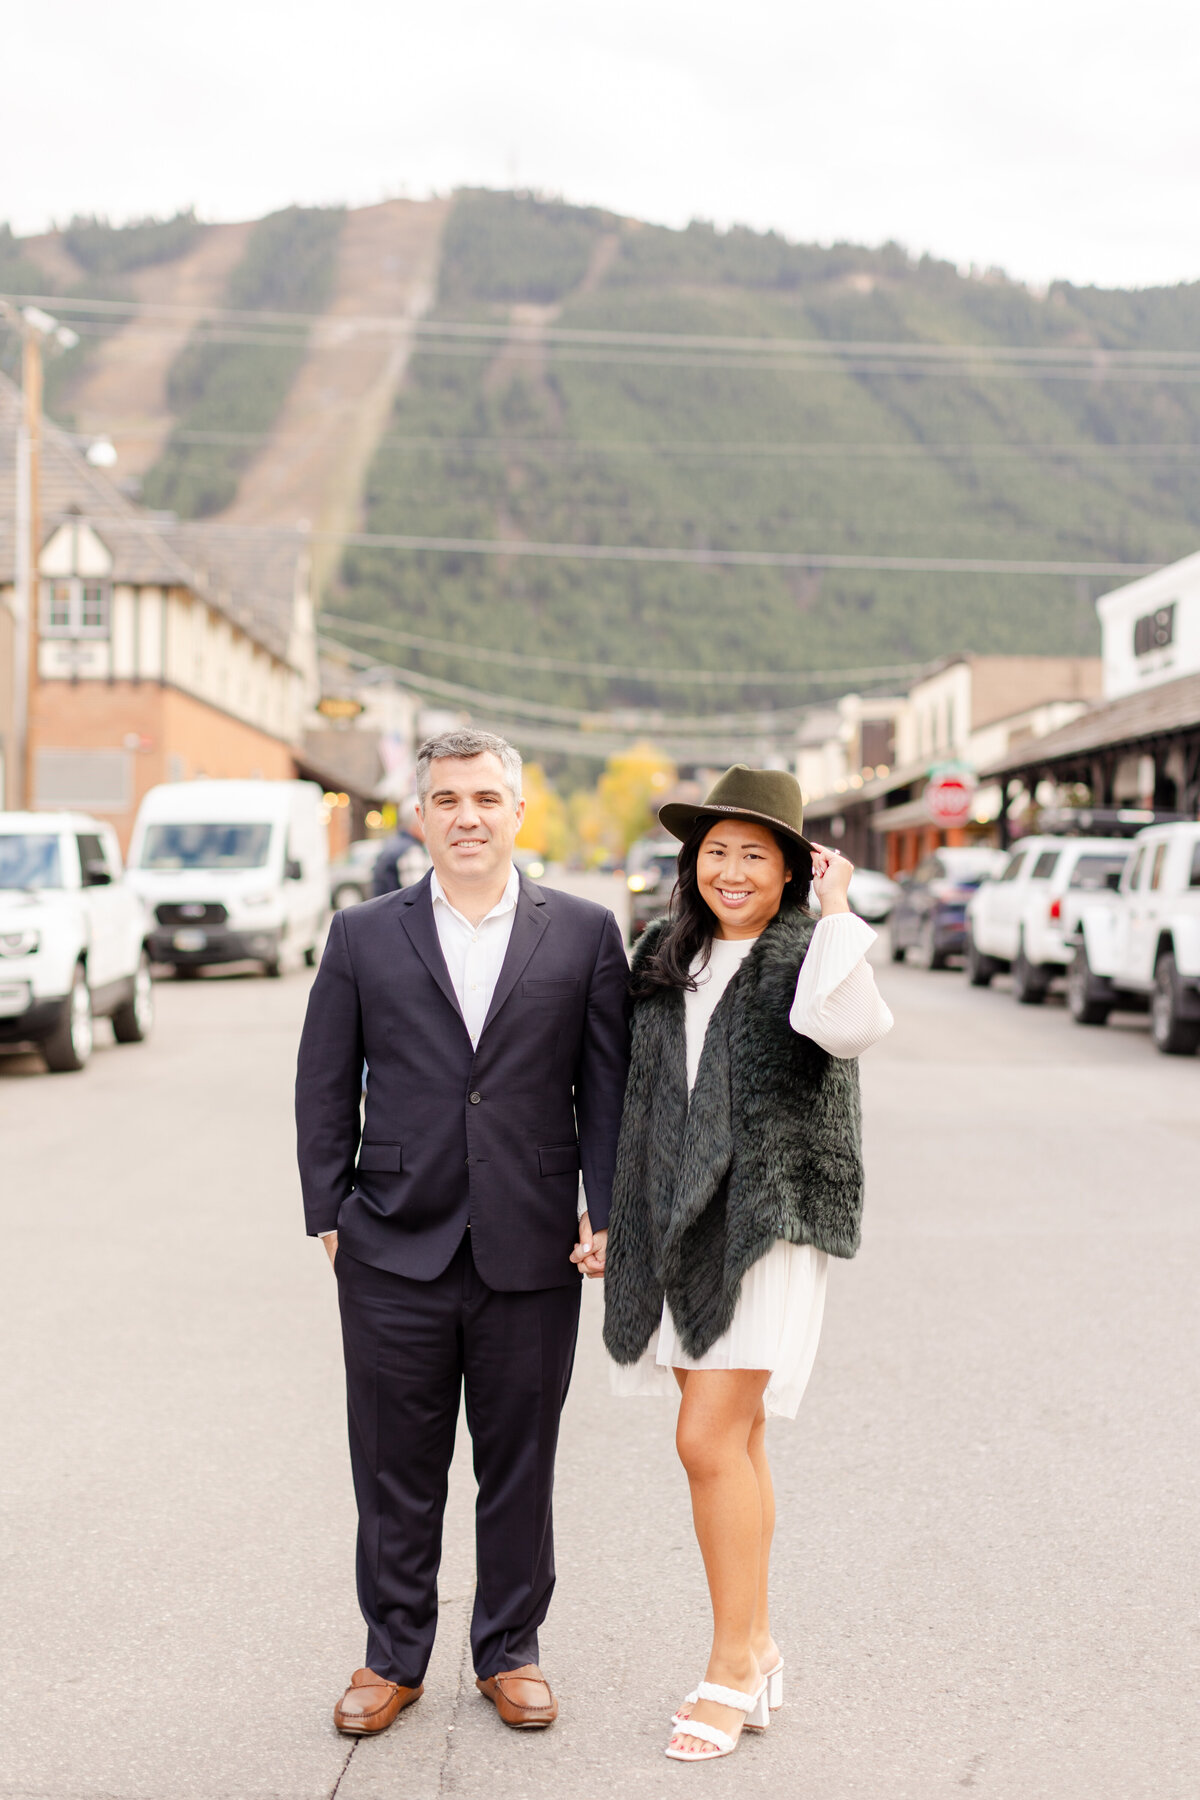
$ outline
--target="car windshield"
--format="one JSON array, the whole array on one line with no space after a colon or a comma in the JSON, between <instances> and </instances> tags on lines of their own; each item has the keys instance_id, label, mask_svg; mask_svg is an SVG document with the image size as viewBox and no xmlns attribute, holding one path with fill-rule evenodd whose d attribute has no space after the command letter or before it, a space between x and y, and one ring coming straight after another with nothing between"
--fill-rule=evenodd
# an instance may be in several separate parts
<instances>
[{"instance_id":1,"label":"car windshield","mask_svg":"<svg viewBox=\"0 0 1200 1800\"><path fill-rule=\"evenodd\" d=\"M964 848L939 851L938 856L945 878L962 887L977 886L994 874L1001 859L994 850L973 850Z\"/></svg>"},{"instance_id":2,"label":"car windshield","mask_svg":"<svg viewBox=\"0 0 1200 1800\"><path fill-rule=\"evenodd\" d=\"M1111 873L1121 873L1128 858L1119 853L1105 855L1101 854L1084 855L1079 858L1071 875L1069 886L1073 889L1097 889L1104 888Z\"/></svg>"},{"instance_id":3,"label":"car windshield","mask_svg":"<svg viewBox=\"0 0 1200 1800\"><path fill-rule=\"evenodd\" d=\"M0 835L0 889L56 889L62 887L58 837L51 834L14 834Z\"/></svg>"},{"instance_id":4,"label":"car windshield","mask_svg":"<svg viewBox=\"0 0 1200 1800\"><path fill-rule=\"evenodd\" d=\"M141 851L139 868L149 870L233 870L262 868L267 862L272 828L269 823L180 823L152 825L148 827Z\"/></svg>"}]
</instances>

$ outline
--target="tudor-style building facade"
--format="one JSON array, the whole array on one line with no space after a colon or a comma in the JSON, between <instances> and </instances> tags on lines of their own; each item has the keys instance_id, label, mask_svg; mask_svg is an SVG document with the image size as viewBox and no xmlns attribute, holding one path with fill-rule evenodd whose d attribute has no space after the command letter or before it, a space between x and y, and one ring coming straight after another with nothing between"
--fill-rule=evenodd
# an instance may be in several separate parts
<instances>
[{"instance_id":1,"label":"tudor-style building facade","mask_svg":"<svg viewBox=\"0 0 1200 1800\"><path fill-rule=\"evenodd\" d=\"M294 751L317 696L317 670L306 547L299 535L284 534L267 545L161 521L132 505L114 484L89 466L65 434L47 426L43 443L41 494L43 529L38 569L36 678L29 692L29 743L34 807L83 809L109 819L126 845L141 795L156 783L200 776L290 778L295 772ZM11 746L13 527L18 394L0 377L0 747L5 752L7 804L11 805L19 782Z\"/></svg>"}]
</instances>

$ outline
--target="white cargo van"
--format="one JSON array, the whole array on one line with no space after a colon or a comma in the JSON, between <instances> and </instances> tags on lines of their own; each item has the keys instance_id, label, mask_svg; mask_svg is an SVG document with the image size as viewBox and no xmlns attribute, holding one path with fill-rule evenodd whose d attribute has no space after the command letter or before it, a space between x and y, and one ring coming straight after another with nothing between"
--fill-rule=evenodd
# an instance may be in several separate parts
<instances>
[{"instance_id":1,"label":"white cargo van","mask_svg":"<svg viewBox=\"0 0 1200 1800\"><path fill-rule=\"evenodd\" d=\"M259 961L268 975L279 976L284 961L300 958L313 965L328 905L328 850L321 788L303 781L231 780L178 782L151 788L142 801L131 841L128 878L142 896L153 921L148 942L153 961L172 965L181 976L211 964L244 960Z\"/></svg>"}]
</instances>

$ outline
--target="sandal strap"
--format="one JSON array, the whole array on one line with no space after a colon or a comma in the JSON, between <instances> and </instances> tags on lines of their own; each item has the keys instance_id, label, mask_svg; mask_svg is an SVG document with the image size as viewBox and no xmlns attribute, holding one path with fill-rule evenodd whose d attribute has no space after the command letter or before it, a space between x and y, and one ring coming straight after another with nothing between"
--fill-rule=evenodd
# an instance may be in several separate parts
<instances>
[{"instance_id":1,"label":"sandal strap","mask_svg":"<svg viewBox=\"0 0 1200 1800\"><path fill-rule=\"evenodd\" d=\"M733 1751L736 1740L718 1727L689 1719L681 1730L681 1735L692 1737L702 1740L725 1752ZM720 1690L727 1693L732 1690Z\"/></svg>"},{"instance_id":2,"label":"sandal strap","mask_svg":"<svg viewBox=\"0 0 1200 1800\"><path fill-rule=\"evenodd\" d=\"M721 1685L702 1681L697 1690L698 1698L746 1712L751 1711L756 1703L758 1695L750 1695Z\"/></svg>"}]
</instances>

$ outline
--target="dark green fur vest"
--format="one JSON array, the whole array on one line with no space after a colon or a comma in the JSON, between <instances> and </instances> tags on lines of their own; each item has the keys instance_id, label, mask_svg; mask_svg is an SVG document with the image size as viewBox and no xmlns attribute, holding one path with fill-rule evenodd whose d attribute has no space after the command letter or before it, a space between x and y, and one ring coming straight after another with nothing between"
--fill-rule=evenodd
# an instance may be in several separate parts
<instances>
[{"instance_id":1,"label":"dark green fur vest","mask_svg":"<svg viewBox=\"0 0 1200 1800\"><path fill-rule=\"evenodd\" d=\"M699 1357L729 1328L744 1273L781 1238L849 1258L859 1246L862 1203L861 1119L857 1060L832 1057L788 1025L796 981L816 920L790 906L767 927L730 982L710 1022L690 1103L687 1093L684 994L667 988L637 1002L633 1013L631 1061L616 1165L605 1283L605 1343L618 1363L638 1361L661 1318L664 1295L686 1352ZM647 929L633 953L635 973L653 952L667 924L658 920Z\"/></svg>"}]
</instances>

